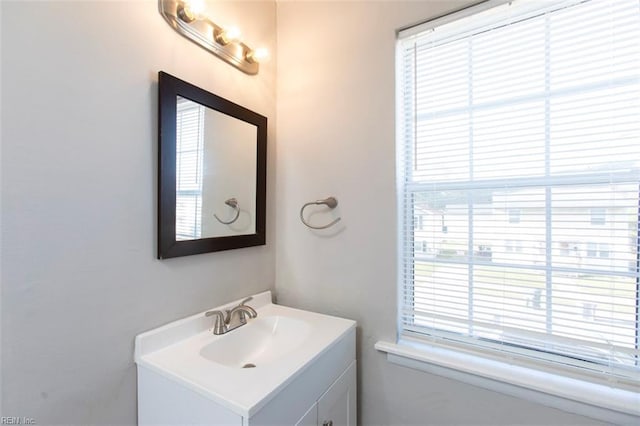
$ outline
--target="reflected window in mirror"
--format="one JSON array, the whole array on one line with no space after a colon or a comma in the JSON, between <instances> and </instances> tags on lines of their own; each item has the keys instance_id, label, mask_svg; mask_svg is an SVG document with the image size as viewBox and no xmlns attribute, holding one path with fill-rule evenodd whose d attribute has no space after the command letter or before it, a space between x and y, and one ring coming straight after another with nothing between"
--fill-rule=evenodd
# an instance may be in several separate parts
<instances>
[{"instance_id":1,"label":"reflected window in mirror","mask_svg":"<svg viewBox=\"0 0 640 426\"><path fill-rule=\"evenodd\" d=\"M202 192L204 141L204 118L205 108L201 105L177 95L176 150L176 241L199 239L202 234Z\"/></svg>"}]
</instances>

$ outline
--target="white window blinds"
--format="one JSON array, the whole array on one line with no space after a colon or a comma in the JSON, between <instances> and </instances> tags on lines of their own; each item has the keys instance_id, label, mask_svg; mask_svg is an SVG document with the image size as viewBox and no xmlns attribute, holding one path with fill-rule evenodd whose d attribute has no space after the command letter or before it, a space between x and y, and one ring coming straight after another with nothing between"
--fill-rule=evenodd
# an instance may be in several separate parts
<instances>
[{"instance_id":1,"label":"white window blinds","mask_svg":"<svg viewBox=\"0 0 640 426\"><path fill-rule=\"evenodd\" d=\"M544 362L549 361L624 381L639 377L639 304L640 132L640 8L638 0L547 2L518 0L433 27L427 24L400 34L398 53L401 282L400 319L401 333L415 337L452 341Z\"/></svg>"},{"instance_id":2,"label":"white window blinds","mask_svg":"<svg viewBox=\"0 0 640 426\"><path fill-rule=\"evenodd\" d=\"M177 101L176 146L176 241L197 239L201 237L202 229L202 190L204 143L204 118L205 108L197 103L178 96Z\"/></svg>"}]
</instances>

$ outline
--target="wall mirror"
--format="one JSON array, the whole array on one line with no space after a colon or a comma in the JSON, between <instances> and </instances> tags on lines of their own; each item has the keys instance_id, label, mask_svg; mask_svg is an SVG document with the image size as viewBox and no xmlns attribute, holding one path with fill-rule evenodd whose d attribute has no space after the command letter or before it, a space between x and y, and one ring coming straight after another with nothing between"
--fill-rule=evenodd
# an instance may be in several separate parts
<instances>
[{"instance_id":1,"label":"wall mirror","mask_svg":"<svg viewBox=\"0 0 640 426\"><path fill-rule=\"evenodd\" d=\"M265 244L266 202L266 160L267 118L243 107L161 71L159 77L159 170L158 203L158 259L247 247Z\"/></svg>"}]
</instances>

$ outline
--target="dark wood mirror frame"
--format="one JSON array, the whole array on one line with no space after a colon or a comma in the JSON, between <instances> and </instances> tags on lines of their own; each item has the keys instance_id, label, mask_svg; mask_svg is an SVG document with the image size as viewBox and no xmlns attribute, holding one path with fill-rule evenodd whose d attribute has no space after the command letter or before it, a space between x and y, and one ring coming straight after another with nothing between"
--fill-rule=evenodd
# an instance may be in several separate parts
<instances>
[{"instance_id":1,"label":"dark wood mirror frame","mask_svg":"<svg viewBox=\"0 0 640 426\"><path fill-rule=\"evenodd\" d=\"M267 118L243 107L161 71L159 75L159 114L158 212L158 259L177 257L261 245L265 245L266 223L266 167L267 145ZM255 234L203 238L191 240L176 241L176 139L177 95L207 107L251 124L257 126L256 160L256 191Z\"/></svg>"}]
</instances>

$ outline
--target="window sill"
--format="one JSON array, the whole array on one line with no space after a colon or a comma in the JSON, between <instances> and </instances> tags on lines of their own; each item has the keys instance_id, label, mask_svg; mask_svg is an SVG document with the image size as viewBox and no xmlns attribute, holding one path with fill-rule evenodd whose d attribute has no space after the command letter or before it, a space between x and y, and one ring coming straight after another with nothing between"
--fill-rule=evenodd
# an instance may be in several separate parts
<instances>
[{"instance_id":1,"label":"window sill","mask_svg":"<svg viewBox=\"0 0 640 426\"><path fill-rule=\"evenodd\" d=\"M640 389L636 391L622 390L556 374L486 358L479 355L470 354L442 346L437 346L411 340L402 340L396 343L380 341L375 344L375 349L386 353L389 362L435 374L498 392L532 401L573 413L617 424L638 424L640 415Z\"/></svg>"}]
</instances>

